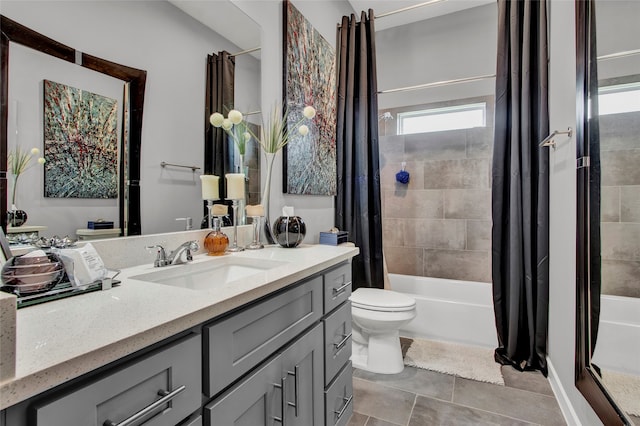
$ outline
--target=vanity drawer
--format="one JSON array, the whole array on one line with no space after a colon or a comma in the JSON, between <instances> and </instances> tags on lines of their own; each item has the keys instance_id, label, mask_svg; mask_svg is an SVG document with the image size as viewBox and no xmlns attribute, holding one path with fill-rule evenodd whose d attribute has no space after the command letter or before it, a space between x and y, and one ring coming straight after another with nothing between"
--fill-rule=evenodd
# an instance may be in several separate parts
<instances>
[{"instance_id":1,"label":"vanity drawer","mask_svg":"<svg viewBox=\"0 0 640 426\"><path fill-rule=\"evenodd\" d=\"M203 328L205 356L204 365L204 393L211 398L224 389L242 375L263 361L296 336L321 318L322 314L322 277L316 277L275 296L265 300Z\"/></svg>"},{"instance_id":2,"label":"vanity drawer","mask_svg":"<svg viewBox=\"0 0 640 426\"><path fill-rule=\"evenodd\" d=\"M351 304L348 300L341 307L337 309L323 320L324 324L324 343L325 375L325 386L329 384L334 377L342 368L349 359L352 352L352 340L351 335L352 331L351 314Z\"/></svg>"},{"instance_id":3,"label":"vanity drawer","mask_svg":"<svg viewBox=\"0 0 640 426\"><path fill-rule=\"evenodd\" d=\"M349 262L329 271L324 274L324 312L328 313L337 307L342 303L348 299L352 291L351 263Z\"/></svg>"},{"instance_id":4,"label":"vanity drawer","mask_svg":"<svg viewBox=\"0 0 640 426\"><path fill-rule=\"evenodd\" d=\"M343 426L347 424L353 412L353 396L352 367L351 362L348 363L339 374L335 381L325 390L325 426Z\"/></svg>"},{"instance_id":5,"label":"vanity drawer","mask_svg":"<svg viewBox=\"0 0 640 426\"><path fill-rule=\"evenodd\" d=\"M116 368L115 372L64 395L34 404L31 409L37 426L102 425L118 424L134 416L140 416L140 420L132 424L138 424L145 419L144 425L175 425L198 409L201 403L201 335L192 335L120 368Z\"/></svg>"}]
</instances>

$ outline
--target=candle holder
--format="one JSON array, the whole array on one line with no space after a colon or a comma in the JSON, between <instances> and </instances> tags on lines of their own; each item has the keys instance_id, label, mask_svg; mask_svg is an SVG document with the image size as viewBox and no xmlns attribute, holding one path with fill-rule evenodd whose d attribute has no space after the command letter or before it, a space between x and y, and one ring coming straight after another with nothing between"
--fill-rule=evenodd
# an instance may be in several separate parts
<instances>
[{"instance_id":1,"label":"candle holder","mask_svg":"<svg viewBox=\"0 0 640 426\"><path fill-rule=\"evenodd\" d=\"M252 220L253 228L253 242L245 248L251 250L263 249L264 245L260 241L260 226L261 216L250 216Z\"/></svg>"},{"instance_id":2,"label":"candle holder","mask_svg":"<svg viewBox=\"0 0 640 426\"><path fill-rule=\"evenodd\" d=\"M208 212L207 219L208 227L209 229L213 228L212 210L213 204L213 200L209 199L208 201L207 199L207 206Z\"/></svg>"},{"instance_id":3,"label":"candle holder","mask_svg":"<svg viewBox=\"0 0 640 426\"><path fill-rule=\"evenodd\" d=\"M227 248L227 252L237 252L244 251L244 247L239 247L237 243L237 232L238 218L237 211L239 199L233 199L232 201L233 217L234 221L233 226L234 230L233 235L233 245Z\"/></svg>"}]
</instances>

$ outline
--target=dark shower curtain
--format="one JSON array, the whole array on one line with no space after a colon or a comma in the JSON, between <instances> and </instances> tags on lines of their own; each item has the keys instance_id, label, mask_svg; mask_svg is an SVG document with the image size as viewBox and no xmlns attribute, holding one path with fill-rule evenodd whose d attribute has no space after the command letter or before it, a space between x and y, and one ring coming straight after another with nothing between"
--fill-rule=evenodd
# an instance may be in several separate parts
<instances>
[{"instance_id":1,"label":"dark shower curtain","mask_svg":"<svg viewBox=\"0 0 640 426\"><path fill-rule=\"evenodd\" d=\"M378 127L377 118L378 110L374 18L373 12L370 8L367 15L363 10L359 23L354 15L344 16L337 32L338 59L337 68L338 86L336 147L337 151L337 192L335 210L335 223L338 228L349 232L349 239L359 247L361 253L352 260L353 290L362 287L383 287L383 264Z\"/></svg>"},{"instance_id":2,"label":"dark shower curtain","mask_svg":"<svg viewBox=\"0 0 640 426\"><path fill-rule=\"evenodd\" d=\"M204 173L223 177L227 173L233 173L232 152L228 139L222 128L215 128L210 123L209 118L212 113L219 112L225 115L233 108L234 100L234 85L235 59L225 50L216 54L208 55L207 59L206 80L205 130ZM219 181L219 192L221 199L226 198L226 186L222 177ZM205 216L207 211L205 206Z\"/></svg>"},{"instance_id":3,"label":"dark shower curtain","mask_svg":"<svg viewBox=\"0 0 640 426\"><path fill-rule=\"evenodd\" d=\"M548 270L549 234L549 156L548 149L537 146L549 133L548 102L547 96L548 78L547 17L545 1L526 0L518 1L499 0L494 149L492 171L492 264L494 308L499 345L495 352L495 360L502 364L511 365L520 370L538 369L547 376L547 351L549 274Z\"/></svg>"}]
</instances>

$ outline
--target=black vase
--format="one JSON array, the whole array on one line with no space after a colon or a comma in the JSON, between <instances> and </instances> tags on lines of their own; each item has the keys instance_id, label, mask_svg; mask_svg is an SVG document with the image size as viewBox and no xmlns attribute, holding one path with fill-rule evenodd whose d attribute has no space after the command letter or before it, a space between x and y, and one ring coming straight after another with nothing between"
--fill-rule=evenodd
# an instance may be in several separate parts
<instances>
[{"instance_id":1,"label":"black vase","mask_svg":"<svg viewBox=\"0 0 640 426\"><path fill-rule=\"evenodd\" d=\"M7 212L7 221L8 225L13 227L17 227L21 226L25 224L27 220L27 213L22 210L11 210Z\"/></svg>"},{"instance_id":2,"label":"black vase","mask_svg":"<svg viewBox=\"0 0 640 426\"><path fill-rule=\"evenodd\" d=\"M299 245L303 241L306 234L306 225L300 217L296 216L280 216L275 222L273 226L273 235L277 243L284 248L293 248Z\"/></svg>"}]
</instances>

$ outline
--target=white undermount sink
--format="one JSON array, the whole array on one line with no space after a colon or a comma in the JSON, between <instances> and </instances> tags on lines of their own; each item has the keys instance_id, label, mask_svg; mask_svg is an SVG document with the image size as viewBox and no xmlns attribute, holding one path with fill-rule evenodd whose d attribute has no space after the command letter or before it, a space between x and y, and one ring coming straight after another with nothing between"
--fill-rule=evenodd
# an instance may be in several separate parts
<instances>
[{"instance_id":1,"label":"white undermount sink","mask_svg":"<svg viewBox=\"0 0 640 426\"><path fill-rule=\"evenodd\" d=\"M156 271L130 277L133 279L195 290L207 290L226 283L254 275L260 274L266 271L286 264L288 262L270 260L235 257L223 257L202 262L163 268L160 268Z\"/></svg>"}]
</instances>

